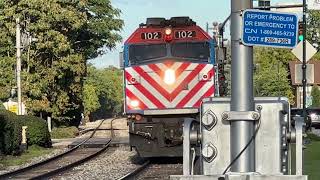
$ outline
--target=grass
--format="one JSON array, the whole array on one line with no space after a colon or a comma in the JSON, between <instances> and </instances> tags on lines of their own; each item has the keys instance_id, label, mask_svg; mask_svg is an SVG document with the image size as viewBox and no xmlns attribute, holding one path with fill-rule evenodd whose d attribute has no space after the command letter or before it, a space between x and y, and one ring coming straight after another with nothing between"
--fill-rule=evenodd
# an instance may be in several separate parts
<instances>
[{"instance_id":1,"label":"grass","mask_svg":"<svg viewBox=\"0 0 320 180\"><path fill-rule=\"evenodd\" d=\"M304 152L304 174L308 175L308 180L316 180L320 179L320 137L316 137L318 136L308 134L308 138L312 139L311 140L311 143L307 145L307 147Z\"/></svg>"},{"instance_id":2,"label":"grass","mask_svg":"<svg viewBox=\"0 0 320 180\"><path fill-rule=\"evenodd\" d=\"M52 151L52 149L39 147L39 146L34 145L29 147L28 146L28 150L20 155L21 156L1 156L0 159L0 164L5 167L8 166L14 166L24 164L30 161L32 158L40 156L48 153Z\"/></svg>"},{"instance_id":3,"label":"grass","mask_svg":"<svg viewBox=\"0 0 320 180\"><path fill-rule=\"evenodd\" d=\"M55 139L72 138L76 137L79 133L79 131L76 127L72 126L73 127L66 127L54 128L51 133L51 138Z\"/></svg>"}]
</instances>

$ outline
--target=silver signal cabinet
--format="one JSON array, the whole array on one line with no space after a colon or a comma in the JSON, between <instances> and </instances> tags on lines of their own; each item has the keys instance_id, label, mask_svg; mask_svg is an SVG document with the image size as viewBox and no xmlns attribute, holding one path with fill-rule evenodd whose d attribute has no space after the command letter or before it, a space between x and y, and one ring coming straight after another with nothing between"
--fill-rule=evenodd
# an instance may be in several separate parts
<instances>
[{"instance_id":1,"label":"silver signal cabinet","mask_svg":"<svg viewBox=\"0 0 320 180\"><path fill-rule=\"evenodd\" d=\"M306 180L307 176L297 173L299 175L291 175L291 152L292 148L290 143L296 139L296 136L302 136L301 124L299 130L293 129L291 126L290 107L287 98L277 97L256 97L254 100L254 111L238 112L234 112L230 111L230 98L207 98L203 100L200 117L200 135L196 136L200 138L200 150L199 157L201 166L199 175L193 175L193 166L185 166L183 171L191 173L186 173L182 176L171 176L171 179L219 179L223 178L228 179L257 179L261 180L274 179L293 179ZM255 147L255 172L243 173L233 173L226 169L232 160L231 156L230 139L230 134L231 130L230 121L239 119L255 121L256 129L260 126L252 143ZM191 161L196 158L184 159L184 165L186 160L191 162L188 164L195 164ZM297 141L296 145L302 149L302 141ZM298 163L302 163L302 156L297 156ZM191 153L186 148L183 153ZM183 136L187 138L193 136ZM185 168L190 168L186 171ZM189 146L192 147L191 143Z\"/></svg>"}]
</instances>

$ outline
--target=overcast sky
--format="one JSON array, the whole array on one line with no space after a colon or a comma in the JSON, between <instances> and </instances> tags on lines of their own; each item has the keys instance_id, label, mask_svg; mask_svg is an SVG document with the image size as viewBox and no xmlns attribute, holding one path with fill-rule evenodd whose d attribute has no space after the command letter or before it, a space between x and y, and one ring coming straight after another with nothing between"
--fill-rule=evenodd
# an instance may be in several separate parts
<instances>
[{"instance_id":1,"label":"overcast sky","mask_svg":"<svg viewBox=\"0 0 320 180\"><path fill-rule=\"evenodd\" d=\"M117 45L117 48L110 52L104 55L94 59L90 61L95 66L99 68L103 68L112 65L118 67L119 52L121 51L121 47L123 43L133 31L137 28L140 23L144 23L147 17L162 17L169 18L175 16L188 16L194 20L198 25L204 29L206 28L206 23L218 22L222 22L229 15L230 11L230 4L231 0L160 0L111 0L113 6L121 10L121 17L124 21L125 25L123 29L120 33L123 37L123 41ZM302 3L302 0L271 0L271 4L274 4L287 2L298 3Z\"/></svg>"}]
</instances>

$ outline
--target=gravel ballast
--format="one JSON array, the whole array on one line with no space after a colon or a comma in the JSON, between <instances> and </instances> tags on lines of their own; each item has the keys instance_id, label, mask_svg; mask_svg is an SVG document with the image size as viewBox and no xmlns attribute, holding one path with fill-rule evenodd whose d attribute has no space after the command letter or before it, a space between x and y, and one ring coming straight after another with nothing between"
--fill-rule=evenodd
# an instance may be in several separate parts
<instances>
[{"instance_id":1,"label":"gravel ballast","mask_svg":"<svg viewBox=\"0 0 320 180\"><path fill-rule=\"evenodd\" d=\"M55 177L51 179L63 179L67 180L76 179L102 179L113 180L118 179L123 176L130 172L139 167L139 165L132 164L131 159L136 156L136 151L130 151L128 146L123 145L118 147L109 148L106 152L92 160L74 168L70 171Z\"/></svg>"}]
</instances>

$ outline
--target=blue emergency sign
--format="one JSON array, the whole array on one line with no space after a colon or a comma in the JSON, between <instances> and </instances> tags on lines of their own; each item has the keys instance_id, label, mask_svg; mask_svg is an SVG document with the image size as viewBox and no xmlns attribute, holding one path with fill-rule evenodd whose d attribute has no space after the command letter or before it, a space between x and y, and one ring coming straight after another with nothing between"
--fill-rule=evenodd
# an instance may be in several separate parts
<instances>
[{"instance_id":1,"label":"blue emergency sign","mask_svg":"<svg viewBox=\"0 0 320 180\"><path fill-rule=\"evenodd\" d=\"M242 41L244 45L251 46L256 46L254 45L263 46L267 46L287 48L293 48L297 45L298 23L298 16L293 13L274 12L257 10L253 10L249 9L244 11L243 16L243 26Z\"/></svg>"}]
</instances>

